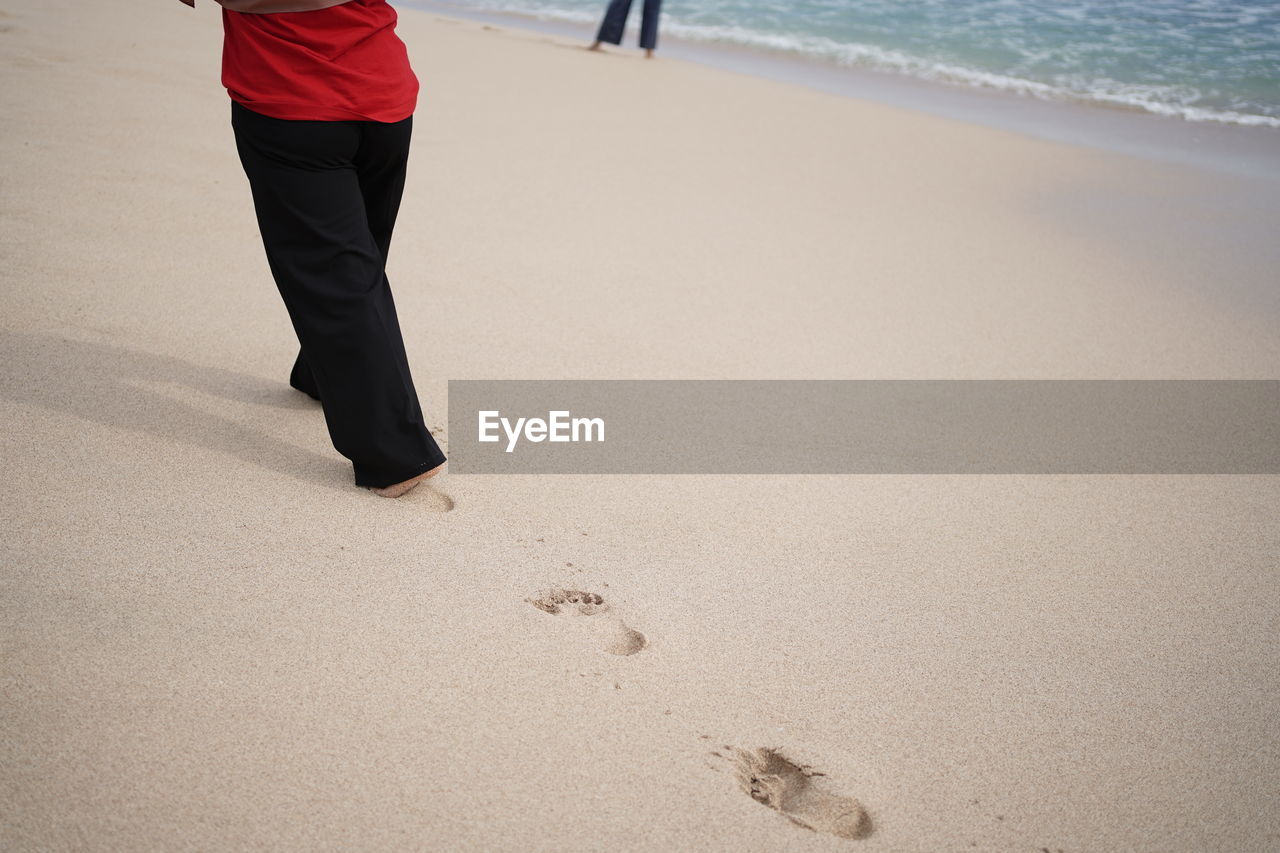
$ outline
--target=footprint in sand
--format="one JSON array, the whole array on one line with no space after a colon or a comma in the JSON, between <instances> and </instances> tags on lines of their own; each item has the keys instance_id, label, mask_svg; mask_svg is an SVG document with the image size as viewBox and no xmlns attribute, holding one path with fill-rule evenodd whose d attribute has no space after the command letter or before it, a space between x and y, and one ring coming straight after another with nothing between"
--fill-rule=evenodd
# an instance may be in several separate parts
<instances>
[{"instance_id":1,"label":"footprint in sand","mask_svg":"<svg viewBox=\"0 0 1280 853\"><path fill-rule=\"evenodd\" d=\"M871 828L869 817L859 802L853 798L829 792L824 785L813 781L824 774L792 762L775 750L762 748L751 751L726 747L736 777L743 790L755 800L777 811L796 824L809 829L848 839L863 838L870 834Z\"/></svg>"},{"instance_id":2,"label":"footprint in sand","mask_svg":"<svg viewBox=\"0 0 1280 853\"><path fill-rule=\"evenodd\" d=\"M455 507L455 503L451 497L437 489L429 483L422 483L400 500L411 500L414 504L422 507L431 512L438 512L443 513L452 511Z\"/></svg>"},{"instance_id":3,"label":"footprint in sand","mask_svg":"<svg viewBox=\"0 0 1280 853\"><path fill-rule=\"evenodd\" d=\"M609 606L600 595L582 591L556 588L551 590L536 598L525 599L531 604L544 612L563 618L586 618L583 622L594 630L604 650L612 654L625 656L634 654L646 647L646 640L643 634L631 628L611 612Z\"/></svg>"}]
</instances>

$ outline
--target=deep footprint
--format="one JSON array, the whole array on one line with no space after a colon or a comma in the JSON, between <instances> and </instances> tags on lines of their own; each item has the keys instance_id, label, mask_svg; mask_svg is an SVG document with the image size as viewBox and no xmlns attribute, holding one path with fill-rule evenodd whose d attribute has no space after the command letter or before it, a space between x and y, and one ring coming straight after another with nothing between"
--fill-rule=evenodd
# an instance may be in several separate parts
<instances>
[{"instance_id":1,"label":"deep footprint","mask_svg":"<svg viewBox=\"0 0 1280 853\"><path fill-rule=\"evenodd\" d=\"M609 653L622 656L629 656L645 648L646 640L643 634L631 628L611 612L609 606L599 594L576 590L555 588L535 598L525 599L531 604L546 613L560 617L595 617L586 622L596 631L602 646Z\"/></svg>"},{"instance_id":2,"label":"deep footprint","mask_svg":"<svg viewBox=\"0 0 1280 853\"><path fill-rule=\"evenodd\" d=\"M775 750L762 748L751 751L733 748L729 757L739 784L753 799L777 811L799 826L848 839L864 838L871 833L871 825L868 815L856 799L828 792L814 778L824 775L792 762Z\"/></svg>"}]
</instances>

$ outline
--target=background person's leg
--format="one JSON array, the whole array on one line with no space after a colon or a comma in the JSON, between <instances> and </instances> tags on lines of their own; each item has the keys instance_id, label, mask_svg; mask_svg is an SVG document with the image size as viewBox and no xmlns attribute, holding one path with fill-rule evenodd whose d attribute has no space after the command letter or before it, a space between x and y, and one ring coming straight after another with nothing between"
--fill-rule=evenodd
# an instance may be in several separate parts
<instances>
[{"instance_id":1,"label":"background person's leg","mask_svg":"<svg viewBox=\"0 0 1280 853\"><path fill-rule=\"evenodd\" d=\"M602 42L616 45L620 45L624 32L626 22L631 4L631 0L611 0L603 18L596 39L597 43Z\"/></svg>"},{"instance_id":2,"label":"background person's leg","mask_svg":"<svg viewBox=\"0 0 1280 853\"><path fill-rule=\"evenodd\" d=\"M319 391L333 445L353 462L357 485L378 487L402 482L443 463L444 457L425 426L408 368L390 289L384 271L384 256L370 228L356 165L365 141L364 122L290 122L264 117L237 105L233 107L233 126L242 163L249 179L268 261L299 338L305 363ZM407 154L407 132L401 141Z\"/></svg>"},{"instance_id":3,"label":"background person's leg","mask_svg":"<svg viewBox=\"0 0 1280 853\"><path fill-rule=\"evenodd\" d=\"M656 48L661 5L661 0L644 0L642 11L642 18L639 42L641 49L652 50Z\"/></svg>"}]
</instances>

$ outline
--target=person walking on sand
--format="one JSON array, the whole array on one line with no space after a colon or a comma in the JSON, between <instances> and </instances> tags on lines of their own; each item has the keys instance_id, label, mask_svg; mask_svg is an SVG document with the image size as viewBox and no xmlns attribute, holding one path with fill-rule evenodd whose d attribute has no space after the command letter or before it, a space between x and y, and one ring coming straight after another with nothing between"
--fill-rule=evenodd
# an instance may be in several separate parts
<instances>
[{"instance_id":1,"label":"person walking on sand","mask_svg":"<svg viewBox=\"0 0 1280 853\"><path fill-rule=\"evenodd\" d=\"M224 31L222 81L230 96L235 142L250 187L268 263L301 345L289 384L321 402L333 446L353 463L355 483L386 497L398 497L440 471L446 459L425 424L411 375L385 266L403 190L418 86L404 45L395 33L397 14L385 0L215 0L221 6Z\"/></svg>"},{"instance_id":2,"label":"person walking on sand","mask_svg":"<svg viewBox=\"0 0 1280 853\"><path fill-rule=\"evenodd\" d=\"M611 0L605 12L595 40L588 50L597 51L601 50L602 42L617 45L621 43L632 0ZM643 0L641 27L639 41L640 47L645 50L645 57L649 59L653 58L657 43L658 27L662 0Z\"/></svg>"}]
</instances>

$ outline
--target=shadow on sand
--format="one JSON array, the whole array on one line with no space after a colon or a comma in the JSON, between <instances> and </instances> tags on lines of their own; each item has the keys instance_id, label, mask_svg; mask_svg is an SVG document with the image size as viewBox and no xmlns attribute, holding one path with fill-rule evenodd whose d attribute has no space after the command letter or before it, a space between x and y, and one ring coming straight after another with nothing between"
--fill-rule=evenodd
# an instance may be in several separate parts
<instances>
[{"instance_id":1,"label":"shadow on sand","mask_svg":"<svg viewBox=\"0 0 1280 853\"><path fill-rule=\"evenodd\" d=\"M256 418L225 416L180 401L185 389L237 403L295 412L298 417L321 417L317 404L287 386L229 370L197 365L173 357L146 353L109 344L87 342L59 336L0 330L0 395L9 400L67 414L108 427L221 452L309 484L339 489L343 480L334 474L346 463L341 457L313 452L281 440L254 426ZM176 389L173 396L162 392L164 385Z\"/></svg>"}]
</instances>

